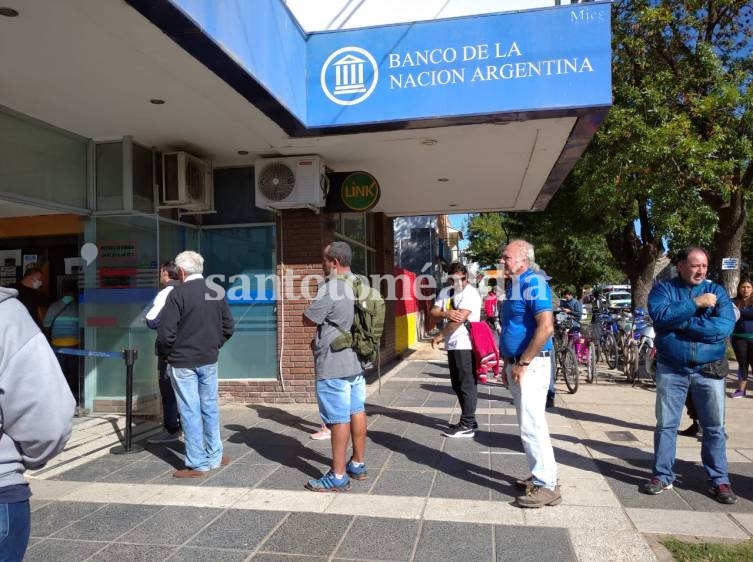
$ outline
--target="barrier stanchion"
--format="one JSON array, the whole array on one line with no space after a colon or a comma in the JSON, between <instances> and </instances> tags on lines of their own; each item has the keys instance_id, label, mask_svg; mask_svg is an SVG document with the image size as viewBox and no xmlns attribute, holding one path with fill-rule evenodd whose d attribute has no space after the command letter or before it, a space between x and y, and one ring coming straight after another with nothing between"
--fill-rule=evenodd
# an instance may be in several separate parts
<instances>
[{"instance_id":1,"label":"barrier stanchion","mask_svg":"<svg viewBox=\"0 0 753 562\"><path fill-rule=\"evenodd\" d=\"M138 356L137 349L123 349L122 356L126 365L126 422L124 434L124 443L109 450L113 454L128 454L142 451L143 447L132 444L132 413L133 391L133 365Z\"/></svg>"},{"instance_id":2,"label":"barrier stanchion","mask_svg":"<svg viewBox=\"0 0 753 562\"><path fill-rule=\"evenodd\" d=\"M137 349L125 349L120 352L105 352L85 350L73 348L69 348L53 347L54 352L61 355L68 355L86 357L111 358L121 358L125 361L126 369L126 421L123 444L113 448L109 451L114 454L127 454L142 451L143 447L132 444L132 413L133 391L133 366L138 356Z\"/></svg>"}]
</instances>

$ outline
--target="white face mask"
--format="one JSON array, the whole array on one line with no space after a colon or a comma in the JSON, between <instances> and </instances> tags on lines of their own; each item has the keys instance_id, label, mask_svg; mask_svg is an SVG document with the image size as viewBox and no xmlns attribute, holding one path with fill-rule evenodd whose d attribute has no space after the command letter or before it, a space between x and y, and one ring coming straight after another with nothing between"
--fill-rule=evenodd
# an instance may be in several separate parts
<instances>
[{"instance_id":1,"label":"white face mask","mask_svg":"<svg viewBox=\"0 0 753 562\"><path fill-rule=\"evenodd\" d=\"M31 287L36 290L37 289L39 289L42 285L43 284L42 281L38 280L33 280L31 283Z\"/></svg>"}]
</instances>

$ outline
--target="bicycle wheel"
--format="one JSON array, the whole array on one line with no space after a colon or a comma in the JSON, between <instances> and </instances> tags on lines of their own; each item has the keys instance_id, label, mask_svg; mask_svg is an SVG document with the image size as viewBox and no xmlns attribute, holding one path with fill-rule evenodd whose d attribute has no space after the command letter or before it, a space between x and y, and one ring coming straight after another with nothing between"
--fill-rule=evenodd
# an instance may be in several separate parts
<instances>
[{"instance_id":1,"label":"bicycle wheel","mask_svg":"<svg viewBox=\"0 0 753 562\"><path fill-rule=\"evenodd\" d=\"M638 351L637 356L636 366L638 374L641 378L649 379L655 383L655 375L656 369L655 360L655 356L652 343L648 341L644 341Z\"/></svg>"},{"instance_id":2,"label":"bicycle wheel","mask_svg":"<svg viewBox=\"0 0 753 562\"><path fill-rule=\"evenodd\" d=\"M636 364L637 360L637 356L636 343L633 341L628 341L625 349L624 358L623 373L625 374L627 381L634 385L635 385L637 372Z\"/></svg>"},{"instance_id":3,"label":"bicycle wheel","mask_svg":"<svg viewBox=\"0 0 753 562\"><path fill-rule=\"evenodd\" d=\"M597 378L596 371L596 346L593 342L589 342L586 354L586 381L589 383L595 383Z\"/></svg>"},{"instance_id":4,"label":"bicycle wheel","mask_svg":"<svg viewBox=\"0 0 753 562\"><path fill-rule=\"evenodd\" d=\"M570 394L577 392L579 380L579 370L576 355L570 347L565 347L561 353L561 358L562 370L567 388Z\"/></svg>"},{"instance_id":5,"label":"bicycle wheel","mask_svg":"<svg viewBox=\"0 0 753 562\"><path fill-rule=\"evenodd\" d=\"M610 333L605 336L603 347L603 354L607 364L610 369L614 369L617 367L618 359L618 354L617 343L614 335Z\"/></svg>"}]
</instances>

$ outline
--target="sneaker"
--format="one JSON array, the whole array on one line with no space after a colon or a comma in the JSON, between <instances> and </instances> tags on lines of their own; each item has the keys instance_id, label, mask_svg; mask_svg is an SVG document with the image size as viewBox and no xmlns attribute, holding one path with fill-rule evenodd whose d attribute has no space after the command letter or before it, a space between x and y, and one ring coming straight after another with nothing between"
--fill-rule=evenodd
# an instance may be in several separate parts
<instances>
[{"instance_id":1,"label":"sneaker","mask_svg":"<svg viewBox=\"0 0 753 562\"><path fill-rule=\"evenodd\" d=\"M360 466L355 466L352 459L350 459L346 466L346 472L348 476L354 480L358 480L359 481L367 479L367 472L365 463Z\"/></svg>"},{"instance_id":2,"label":"sneaker","mask_svg":"<svg viewBox=\"0 0 753 562\"><path fill-rule=\"evenodd\" d=\"M551 490L542 486L533 485L524 496L520 496L515 500L518 506L526 508L540 508L546 506L555 506L560 504L562 500L561 494L559 486L556 486L554 490Z\"/></svg>"},{"instance_id":3,"label":"sneaker","mask_svg":"<svg viewBox=\"0 0 753 562\"><path fill-rule=\"evenodd\" d=\"M456 438L473 437L475 434L475 428L471 427L471 428L465 426L461 424L454 426L441 434L447 437Z\"/></svg>"},{"instance_id":4,"label":"sneaker","mask_svg":"<svg viewBox=\"0 0 753 562\"><path fill-rule=\"evenodd\" d=\"M731 398L735 399L736 398L744 398L746 394L746 391L744 390L736 390L731 396Z\"/></svg>"},{"instance_id":5,"label":"sneaker","mask_svg":"<svg viewBox=\"0 0 753 562\"><path fill-rule=\"evenodd\" d=\"M653 495L657 495L666 490L672 489L674 485L670 484L666 484L657 478L653 478L641 486L641 491L646 494Z\"/></svg>"},{"instance_id":6,"label":"sneaker","mask_svg":"<svg viewBox=\"0 0 753 562\"><path fill-rule=\"evenodd\" d=\"M309 480L304 486L306 489L317 492L347 492L351 490L350 480L346 474L341 479L337 479L331 471L329 471L318 479Z\"/></svg>"},{"instance_id":7,"label":"sneaker","mask_svg":"<svg viewBox=\"0 0 753 562\"><path fill-rule=\"evenodd\" d=\"M331 437L331 431L328 429L323 429L311 435L310 434L310 439L315 440L323 440L330 439Z\"/></svg>"},{"instance_id":8,"label":"sneaker","mask_svg":"<svg viewBox=\"0 0 753 562\"><path fill-rule=\"evenodd\" d=\"M164 429L163 431L147 440L147 444L162 444L174 442L179 441L180 437L180 432L171 433Z\"/></svg>"},{"instance_id":9,"label":"sneaker","mask_svg":"<svg viewBox=\"0 0 753 562\"><path fill-rule=\"evenodd\" d=\"M737 499L729 484L719 484L721 485L710 487L709 492L714 498L718 502L724 504L732 504L736 503Z\"/></svg>"},{"instance_id":10,"label":"sneaker","mask_svg":"<svg viewBox=\"0 0 753 562\"><path fill-rule=\"evenodd\" d=\"M514 485L519 489L523 491L527 491L534 487L533 481L533 477L529 476L526 480L515 479Z\"/></svg>"},{"instance_id":11,"label":"sneaker","mask_svg":"<svg viewBox=\"0 0 753 562\"><path fill-rule=\"evenodd\" d=\"M689 427L684 430L678 431L678 435L687 436L691 437L696 436L700 433L700 427L696 421L694 421Z\"/></svg>"}]
</instances>

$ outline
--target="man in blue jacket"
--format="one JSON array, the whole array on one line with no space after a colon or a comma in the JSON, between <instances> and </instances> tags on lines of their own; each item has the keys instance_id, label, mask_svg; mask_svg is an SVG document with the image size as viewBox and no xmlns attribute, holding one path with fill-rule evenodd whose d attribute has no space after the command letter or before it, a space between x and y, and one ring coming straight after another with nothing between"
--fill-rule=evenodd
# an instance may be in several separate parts
<instances>
[{"instance_id":1,"label":"man in blue jacket","mask_svg":"<svg viewBox=\"0 0 753 562\"><path fill-rule=\"evenodd\" d=\"M699 421L703 431L701 455L703 465L710 482L710 494L720 503L733 504L737 499L729 483L724 424L726 370L714 364L726 357L726 340L733 330L735 319L732 303L724 288L706 279L708 268L708 256L704 249L693 247L680 252L676 264L679 277L660 283L653 288L648 299L649 314L653 320L656 333L657 360L656 379L657 386L656 405L657 421L654 438L655 459L652 478L641 487L644 493L655 495L672 488L674 478L673 467L676 450L676 435L686 397L689 391L699 413Z\"/></svg>"}]
</instances>

